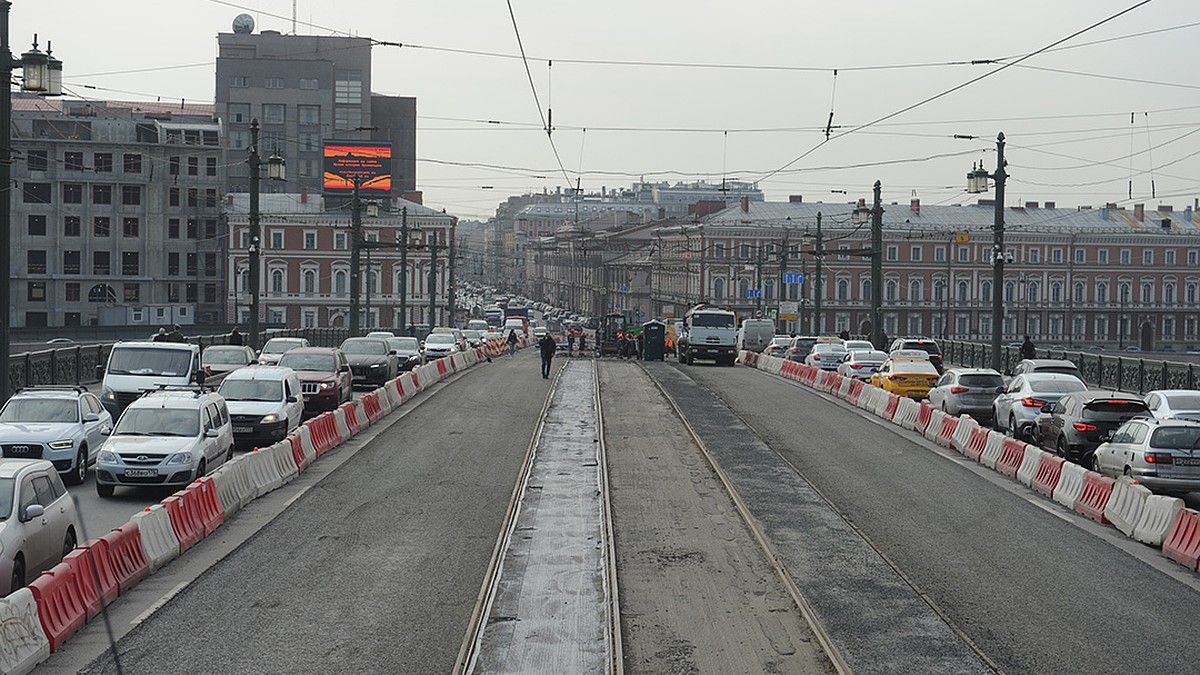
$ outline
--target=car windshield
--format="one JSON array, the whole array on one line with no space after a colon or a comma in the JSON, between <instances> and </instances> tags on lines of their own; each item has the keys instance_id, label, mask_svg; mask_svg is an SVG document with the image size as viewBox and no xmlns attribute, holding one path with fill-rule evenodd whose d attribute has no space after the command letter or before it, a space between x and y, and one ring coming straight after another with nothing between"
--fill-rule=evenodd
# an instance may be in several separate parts
<instances>
[{"instance_id":1,"label":"car windshield","mask_svg":"<svg viewBox=\"0 0 1200 675\"><path fill-rule=\"evenodd\" d=\"M365 339L361 340L348 340L343 343L341 347L342 351L349 355L385 355L388 351L386 343L382 341L372 339L370 340Z\"/></svg>"},{"instance_id":2,"label":"car windshield","mask_svg":"<svg viewBox=\"0 0 1200 675\"><path fill-rule=\"evenodd\" d=\"M455 340L452 334L430 334L426 339L426 345L435 344L455 344Z\"/></svg>"},{"instance_id":3,"label":"car windshield","mask_svg":"<svg viewBox=\"0 0 1200 675\"><path fill-rule=\"evenodd\" d=\"M698 313L692 315L691 320L692 327L722 327L733 328L735 325L735 319L733 315L725 314L716 314Z\"/></svg>"},{"instance_id":4,"label":"car windshield","mask_svg":"<svg viewBox=\"0 0 1200 675\"><path fill-rule=\"evenodd\" d=\"M1168 394L1164 396L1173 410L1200 410L1200 394L1194 394L1190 393L1184 394Z\"/></svg>"},{"instance_id":5,"label":"car windshield","mask_svg":"<svg viewBox=\"0 0 1200 675\"><path fill-rule=\"evenodd\" d=\"M12 398L0 413L0 422L9 423L70 423L78 421L78 405L74 399L22 398Z\"/></svg>"},{"instance_id":6,"label":"car windshield","mask_svg":"<svg viewBox=\"0 0 1200 675\"><path fill-rule=\"evenodd\" d=\"M7 519L11 511L15 494L15 489L16 483L15 478L7 477L0 479L0 521Z\"/></svg>"},{"instance_id":7,"label":"car windshield","mask_svg":"<svg viewBox=\"0 0 1200 675\"><path fill-rule=\"evenodd\" d=\"M143 347L126 347L116 346L112 351L108 365L107 373L117 375L142 375L176 377L188 375L191 362L191 354L190 350Z\"/></svg>"},{"instance_id":8,"label":"car windshield","mask_svg":"<svg viewBox=\"0 0 1200 675\"><path fill-rule=\"evenodd\" d=\"M282 382L275 380L225 379L219 388L219 392L227 401L278 401L282 399Z\"/></svg>"},{"instance_id":9,"label":"car windshield","mask_svg":"<svg viewBox=\"0 0 1200 675\"><path fill-rule=\"evenodd\" d=\"M1082 381L1075 379L1065 379L1045 380L1028 380L1027 383L1031 391L1038 393L1056 393L1063 394L1072 392L1085 390L1086 386Z\"/></svg>"},{"instance_id":10,"label":"car windshield","mask_svg":"<svg viewBox=\"0 0 1200 675\"><path fill-rule=\"evenodd\" d=\"M290 349L302 346L303 344L301 340L292 338L276 338L268 341L262 349L262 353L267 354L281 354Z\"/></svg>"},{"instance_id":11,"label":"car windshield","mask_svg":"<svg viewBox=\"0 0 1200 675\"><path fill-rule=\"evenodd\" d=\"M245 365L249 363L249 358L245 350L241 349L229 350L223 350L215 348L210 348L204 352L203 361L207 364L226 364Z\"/></svg>"},{"instance_id":12,"label":"car windshield","mask_svg":"<svg viewBox=\"0 0 1200 675\"><path fill-rule=\"evenodd\" d=\"M152 408L129 408L123 414L113 432L113 436L198 436L199 416L195 409Z\"/></svg>"},{"instance_id":13,"label":"car windshield","mask_svg":"<svg viewBox=\"0 0 1200 675\"><path fill-rule=\"evenodd\" d=\"M1167 427L1156 429L1153 434L1150 441L1150 447L1168 449L1185 449L1192 450L1200 448L1200 426L1188 426L1186 427Z\"/></svg>"},{"instance_id":14,"label":"car windshield","mask_svg":"<svg viewBox=\"0 0 1200 675\"><path fill-rule=\"evenodd\" d=\"M1004 383L1002 377L997 374L964 374L959 377L959 384L969 387L992 388L1002 387Z\"/></svg>"},{"instance_id":15,"label":"car windshield","mask_svg":"<svg viewBox=\"0 0 1200 675\"><path fill-rule=\"evenodd\" d=\"M332 355L322 354L294 354L290 353L284 355L278 364L282 367L287 367L297 371L308 371L331 372L335 370L334 364L335 360Z\"/></svg>"}]
</instances>

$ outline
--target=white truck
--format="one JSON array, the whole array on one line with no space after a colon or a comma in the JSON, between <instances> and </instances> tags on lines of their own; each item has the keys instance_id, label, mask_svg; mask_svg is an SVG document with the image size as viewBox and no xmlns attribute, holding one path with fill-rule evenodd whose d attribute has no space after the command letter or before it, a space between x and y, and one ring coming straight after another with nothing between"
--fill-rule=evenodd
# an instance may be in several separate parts
<instances>
[{"instance_id":1,"label":"white truck","mask_svg":"<svg viewBox=\"0 0 1200 675\"><path fill-rule=\"evenodd\" d=\"M733 312L702 304L694 307L687 312L682 323L682 331L677 336L677 355L679 362L692 365L695 359L713 359L719 365L731 366L735 364L737 353L737 335L736 318Z\"/></svg>"},{"instance_id":2,"label":"white truck","mask_svg":"<svg viewBox=\"0 0 1200 675\"><path fill-rule=\"evenodd\" d=\"M737 347L739 351L746 350L756 352L762 352L771 342L775 335L775 326L773 321L769 319L744 319L739 327L737 335Z\"/></svg>"}]
</instances>

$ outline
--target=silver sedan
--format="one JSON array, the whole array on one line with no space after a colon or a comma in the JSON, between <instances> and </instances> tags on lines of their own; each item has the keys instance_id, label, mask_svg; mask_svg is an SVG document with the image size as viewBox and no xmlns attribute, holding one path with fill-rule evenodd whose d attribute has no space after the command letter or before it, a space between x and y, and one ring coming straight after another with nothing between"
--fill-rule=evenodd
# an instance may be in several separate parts
<instances>
[{"instance_id":1,"label":"silver sedan","mask_svg":"<svg viewBox=\"0 0 1200 675\"><path fill-rule=\"evenodd\" d=\"M955 416L966 414L980 420L990 420L993 413L992 404L1004 387L1003 377L994 369L953 369L944 373L935 387L931 388L928 397L930 403L936 408Z\"/></svg>"},{"instance_id":2,"label":"silver sedan","mask_svg":"<svg viewBox=\"0 0 1200 675\"><path fill-rule=\"evenodd\" d=\"M1009 382L1004 391L997 396L992 406L994 426L997 430L1004 431L1018 438L1027 436L1037 415L1045 404L1055 402L1067 393L1086 390L1087 386L1082 380L1071 375L1052 373L1028 373L1015 377Z\"/></svg>"},{"instance_id":3,"label":"silver sedan","mask_svg":"<svg viewBox=\"0 0 1200 675\"><path fill-rule=\"evenodd\" d=\"M1184 494L1200 490L1200 423L1187 420L1137 418L1126 422L1114 432L1108 441L1100 445L1092 456L1092 467L1096 472L1110 476L1127 476L1156 492L1170 494Z\"/></svg>"},{"instance_id":4,"label":"silver sedan","mask_svg":"<svg viewBox=\"0 0 1200 675\"><path fill-rule=\"evenodd\" d=\"M871 377L889 357L885 352L874 350L850 350L846 357L838 367L838 373L843 376L868 381Z\"/></svg>"},{"instance_id":5,"label":"silver sedan","mask_svg":"<svg viewBox=\"0 0 1200 675\"><path fill-rule=\"evenodd\" d=\"M1200 390L1175 389L1173 390L1156 390L1148 392L1144 399L1153 416L1160 419L1184 419L1200 421Z\"/></svg>"}]
</instances>

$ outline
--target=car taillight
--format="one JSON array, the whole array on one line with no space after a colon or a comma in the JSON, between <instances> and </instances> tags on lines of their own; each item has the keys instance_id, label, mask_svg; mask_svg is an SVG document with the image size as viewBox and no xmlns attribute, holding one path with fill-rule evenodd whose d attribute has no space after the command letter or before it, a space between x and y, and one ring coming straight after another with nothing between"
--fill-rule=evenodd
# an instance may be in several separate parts
<instances>
[{"instance_id":1,"label":"car taillight","mask_svg":"<svg viewBox=\"0 0 1200 675\"><path fill-rule=\"evenodd\" d=\"M864 366L861 364L849 364L852 369L860 369Z\"/></svg>"},{"instance_id":2,"label":"car taillight","mask_svg":"<svg viewBox=\"0 0 1200 675\"><path fill-rule=\"evenodd\" d=\"M798 348L793 347L788 350L791 353L798 353Z\"/></svg>"},{"instance_id":3,"label":"car taillight","mask_svg":"<svg viewBox=\"0 0 1200 675\"><path fill-rule=\"evenodd\" d=\"M1022 399L1022 405L1026 407L1040 407L1046 404L1045 402L1031 397L1027 397Z\"/></svg>"},{"instance_id":4,"label":"car taillight","mask_svg":"<svg viewBox=\"0 0 1200 675\"><path fill-rule=\"evenodd\" d=\"M1075 430L1082 432L1093 431L1098 430L1096 425L1080 422L1076 422L1072 424L1072 425Z\"/></svg>"},{"instance_id":5,"label":"car taillight","mask_svg":"<svg viewBox=\"0 0 1200 675\"><path fill-rule=\"evenodd\" d=\"M969 390L968 388L960 386L954 386L949 389L951 394L960 394L968 392Z\"/></svg>"},{"instance_id":6,"label":"car taillight","mask_svg":"<svg viewBox=\"0 0 1200 675\"><path fill-rule=\"evenodd\" d=\"M818 354L814 354L813 357L814 361L819 360L820 360L820 355Z\"/></svg>"},{"instance_id":7,"label":"car taillight","mask_svg":"<svg viewBox=\"0 0 1200 675\"><path fill-rule=\"evenodd\" d=\"M1153 464L1173 464L1173 455L1169 453L1145 453L1145 462Z\"/></svg>"}]
</instances>

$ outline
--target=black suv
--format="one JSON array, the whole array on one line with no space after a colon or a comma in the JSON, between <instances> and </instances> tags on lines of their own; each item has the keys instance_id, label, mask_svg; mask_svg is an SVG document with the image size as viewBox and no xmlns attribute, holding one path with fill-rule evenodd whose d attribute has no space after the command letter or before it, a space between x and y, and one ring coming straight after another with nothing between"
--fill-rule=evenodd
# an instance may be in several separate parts
<instances>
[{"instance_id":1,"label":"black suv","mask_svg":"<svg viewBox=\"0 0 1200 675\"><path fill-rule=\"evenodd\" d=\"M930 361L935 367L939 373L943 373L943 356L941 348L935 340L929 338L919 337L905 337L894 339L887 351L890 353L894 351L903 349L908 350L921 350L928 353Z\"/></svg>"},{"instance_id":2,"label":"black suv","mask_svg":"<svg viewBox=\"0 0 1200 675\"><path fill-rule=\"evenodd\" d=\"M1033 435L1040 445L1071 461L1090 467L1093 453L1107 435L1129 420L1140 415L1149 415L1149 410L1143 399L1118 392L1085 391L1070 392L1055 402L1044 405L1034 421Z\"/></svg>"}]
</instances>

